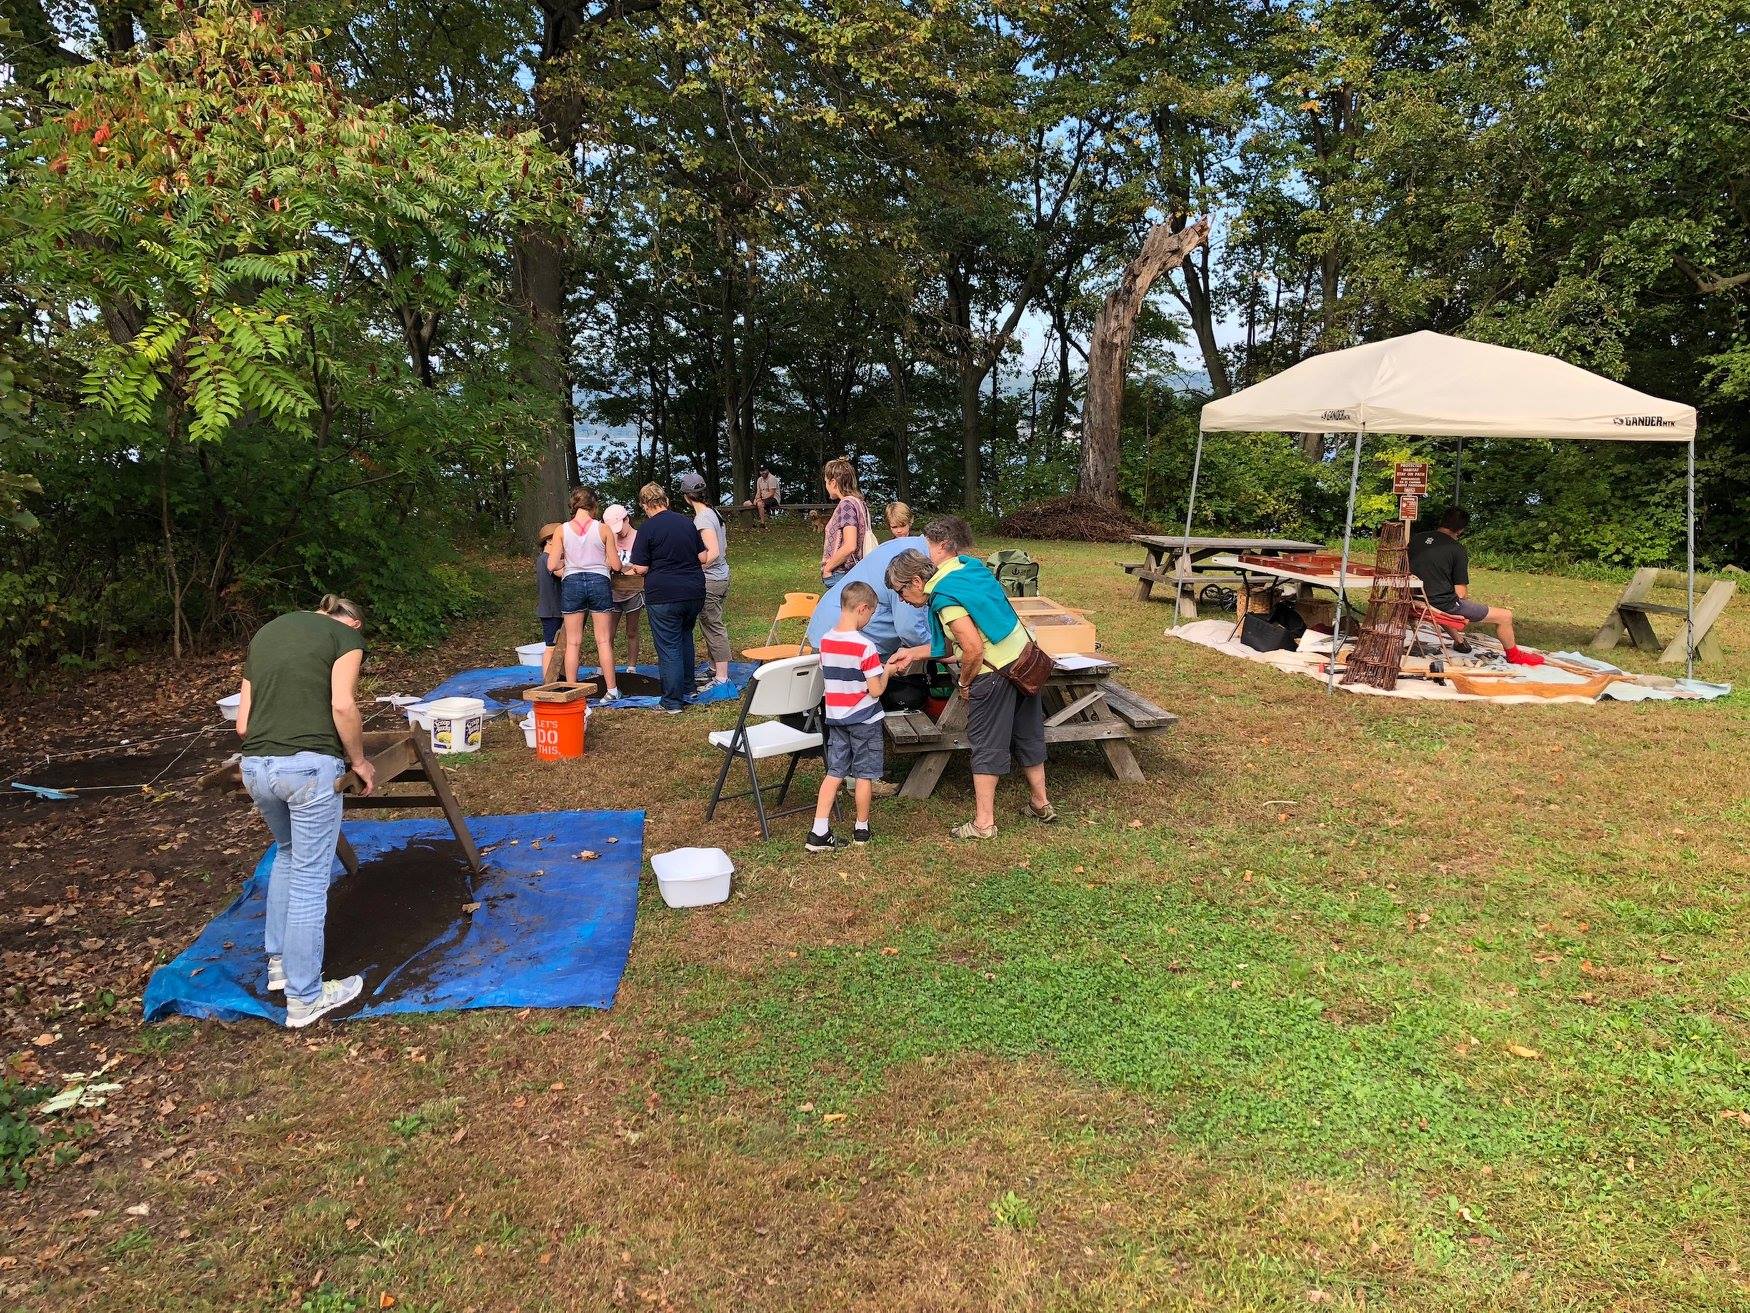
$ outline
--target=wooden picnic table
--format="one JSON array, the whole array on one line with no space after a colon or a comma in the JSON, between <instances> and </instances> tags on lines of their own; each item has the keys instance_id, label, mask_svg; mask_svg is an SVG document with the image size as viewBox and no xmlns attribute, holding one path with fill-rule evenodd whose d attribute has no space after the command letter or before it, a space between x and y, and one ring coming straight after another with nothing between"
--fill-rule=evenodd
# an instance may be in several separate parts
<instances>
[{"instance_id":1,"label":"wooden picnic table","mask_svg":"<svg viewBox=\"0 0 1750 1313\"><path fill-rule=\"evenodd\" d=\"M1371 591L1374 578L1370 567L1360 562L1353 562L1345 579L1334 569L1316 573L1258 562L1245 561L1232 554L1219 554L1210 558L1211 563L1221 569L1233 571L1240 578L1242 592L1248 603L1254 587L1279 588L1284 582L1297 585L1297 598L1304 598L1316 589L1330 591L1349 614L1359 615L1347 596L1347 591L1356 589ZM1236 609L1235 635L1238 631L1249 606ZM1419 594L1423 587L1419 577L1406 576L1410 586Z\"/></svg>"},{"instance_id":2,"label":"wooden picnic table","mask_svg":"<svg viewBox=\"0 0 1750 1313\"><path fill-rule=\"evenodd\" d=\"M1115 779L1138 784L1146 780L1131 748L1135 738L1167 729L1179 719L1118 682L1114 677L1117 668L1109 664L1085 669L1057 669L1044 687L1047 743L1097 742ZM970 752L970 741L966 733L967 705L964 696L953 696L939 719L932 719L925 711L887 712L883 722L890 754L915 757L900 793L903 798L929 798L954 754Z\"/></svg>"},{"instance_id":3,"label":"wooden picnic table","mask_svg":"<svg viewBox=\"0 0 1750 1313\"><path fill-rule=\"evenodd\" d=\"M1138 580L1137 601L1150 601L1156 585L1172 585L1177 615L1183 618L1196 618L1198 593L1205 588L1238 586L1244 582L1234 570L1218 566L1217 555L1235 553L1276 556L1320 551L1322 544L1301 541L1251 537L1192 537L1134 534L1132 540L1145 548L1146 560L1138 563L1121 563L1124 570Z\"/></svg>"},{"instance_id":4,"label":"wooden picnic table","mask_svg":"<svg viewBox=\"0 0 1750 1313\"><path fill-rule=\"evenodd\" d=\"M809 512L832 512L836 503L800 502L781 502L776 506L768 511L768 516L786 512L805 514ZM721 514L747 515L751 516L757 514L757 507L750 504L734 504L719 508Z\"/></svg>"}]
</instances>

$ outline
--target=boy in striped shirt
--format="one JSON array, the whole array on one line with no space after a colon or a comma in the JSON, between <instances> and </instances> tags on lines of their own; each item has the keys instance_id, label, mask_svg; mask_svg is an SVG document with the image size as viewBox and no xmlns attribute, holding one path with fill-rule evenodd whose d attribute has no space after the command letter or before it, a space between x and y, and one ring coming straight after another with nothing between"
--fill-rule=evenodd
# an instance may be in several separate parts
<instances>
[{"instance_id":1,"label":"boy in striped shirt","mask_svg":"<svg viewBox=\"0 0 1750 1313\"><path fill-rule=\"evenodd\" d=\"M845 845L830 829L831 810L844 780L854 780L855 822L851 842L864 845L870 840L869 817L873 783L884 771L883 713L878 700L887 686L888 674L875 645L860 631L870 622L879 601L872 586L854 580L841 588L838 624L823 636L818 644L825 690L826 732L826 773L819 792L813 826L804 846L810 853L827 852Z\"/></svg>"}]
</instances>

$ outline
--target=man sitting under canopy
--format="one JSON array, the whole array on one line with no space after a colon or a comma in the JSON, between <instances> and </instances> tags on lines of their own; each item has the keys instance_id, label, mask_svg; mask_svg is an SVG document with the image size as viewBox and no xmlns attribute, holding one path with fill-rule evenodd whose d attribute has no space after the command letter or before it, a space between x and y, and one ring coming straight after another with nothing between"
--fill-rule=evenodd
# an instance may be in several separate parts
<instances>
[{"instance_id":1,"label":"man sitting under canopy","mask_svg":"<svg viewBox=\"0 0 1750 1313\"><path fill-rule=\"evenodd\" d=\"M1460 540L1471 520L1466 510L1454 505L1445 511L1436 529L1417 531L1410 540L1410 569L1422 583L1429 605L1439 611L1460 616L1470 623L1487 623L1495 626L1509 663L1530 666L1543 665L1543 656L1521 650L1516 644L1512 612L1507 608L1487 605L1469 598L1468 552Z\"/></svg>"}]
</instances>

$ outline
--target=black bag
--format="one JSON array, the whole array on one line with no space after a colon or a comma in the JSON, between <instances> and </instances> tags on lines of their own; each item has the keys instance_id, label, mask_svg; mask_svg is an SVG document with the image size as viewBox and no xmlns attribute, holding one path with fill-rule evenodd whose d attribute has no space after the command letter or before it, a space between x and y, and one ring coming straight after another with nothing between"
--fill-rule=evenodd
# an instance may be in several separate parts
<instances>
[{"instance_id":1,"label":"black bag","mask_svg":"<svg viewBox=\"0 0 1750 1313\"><path fill-rule=\"evenodd\" d=\"M1266 652L1281 650L1290 645L1286 629L1263 616L1249 613L1243 620L1240 637L1243 644L1257 651Z\"/></svg>"},{"instance_id":2,"label":"black bag","mask_svg":"<svg viewBox=\"0 0 1750 1313\"><path fill-rule=\"evenodd\" d=\"M930 682L927 676L919 674L904 674L891 677L880 700L882 706L885 710L903 712L922 710L928 701L930 693Z\"/></svg>"},{"instance_id":3,"label":"black bag","mask_svg":"<svg viewBox=\"0 0 1750 1313\"><path fill-rule=\"evenodd\" d=\"M1275 604L1268 617L1270 623L1283 627L1290 645L1297 645L1307 630L1307 624L1292 601L1280 600Z\"/></svg>"}]
</instances>

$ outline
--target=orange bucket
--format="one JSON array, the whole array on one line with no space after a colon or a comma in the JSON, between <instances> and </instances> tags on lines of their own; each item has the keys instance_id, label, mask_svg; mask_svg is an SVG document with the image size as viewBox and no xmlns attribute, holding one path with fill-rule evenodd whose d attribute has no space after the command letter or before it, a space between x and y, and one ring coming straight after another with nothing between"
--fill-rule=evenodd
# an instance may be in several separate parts
<instances>
[{"instance_id":1,"label":"orange bucket","mask_svg":"<svg viewBox=\"0 0 1750 1313\"><path fill-rule=\"evenodd\" d=\"M575 758L584 755L586 715L587 702L581 698L573 702L559 703L537 701L533 704L537 755L542 759L552 761Z\"/></svg>"}]
</instances>

